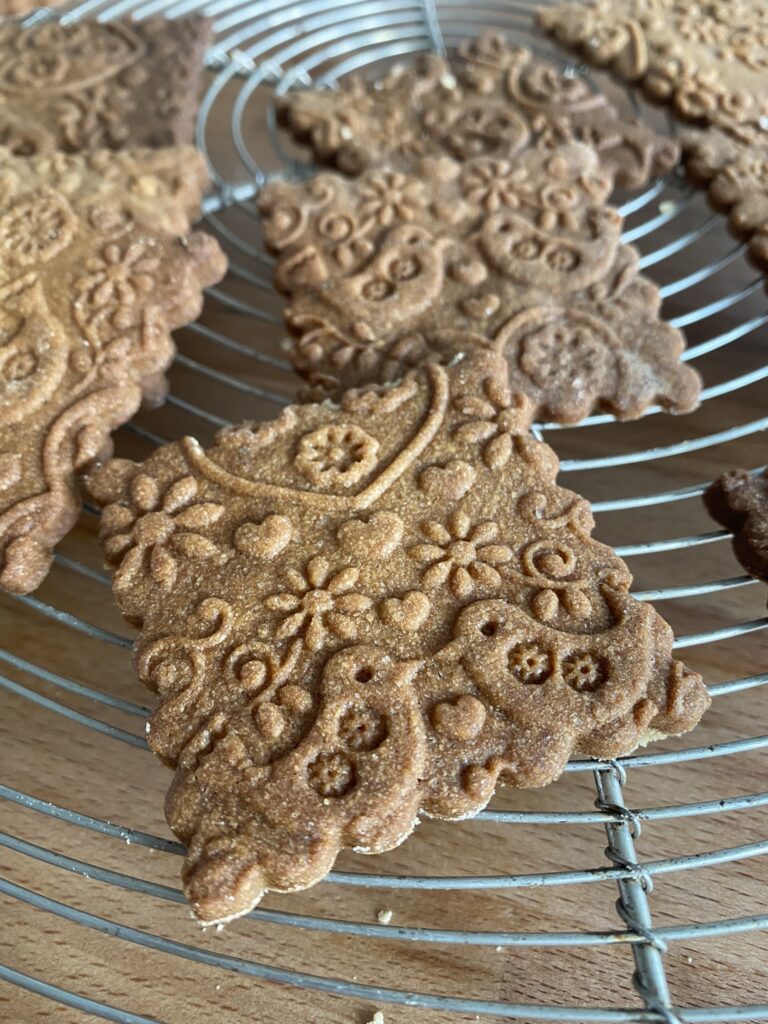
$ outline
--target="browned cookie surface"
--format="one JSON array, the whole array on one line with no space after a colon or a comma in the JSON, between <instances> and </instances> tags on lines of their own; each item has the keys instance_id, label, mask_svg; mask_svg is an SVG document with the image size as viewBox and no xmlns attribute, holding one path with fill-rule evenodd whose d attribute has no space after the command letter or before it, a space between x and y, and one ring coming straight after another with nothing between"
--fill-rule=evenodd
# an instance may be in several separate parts
<instances>
[{"instance_id":1,"label":"browned cookie surface","mask_svg":"<svg viewBox=\"0 0 768 1024\"><path fill-rule=\"evenodd\" d=\"M512 387L530 397L536 414L571 423L600 408L628 420L656 402L672 412L687 412L697 404L700 382L696 373L679 360L685 344L681 334L659 319L659 289L638 271L636 250L620 243L621 217L603 204L611 183L589 147L572 143L551 153L531 149L514 159L481 157L459 162L446 158L421 160L410 174L382 167L352 179L326 174L301 184L272 184L263 190L260 202L267 244L277 253L276 284L289 298L288 325L294 336L290 351L295 366L319 391L338 393L348 386L399 378L407 367L432 359L448 361L459 353L488 348L506 355Z\"/></svg>"},{"instance_id":2,"label":"browned cookie surface","mask_svg":"<svg viewBox=\"0 0 768 1024\"><path fill-rule=\"evenodd\" d=\"M768 469L759 475L753 475L742 469L734 469L722 474L705 492L704 499L708 510L715 520L734 533L733 546L735 554L748 573L768 582Z\"/></svg>"},{"instance_id":3,"label":"browned cookie surface","mask_svg":"<svg viewBox=\"0 0 768 1024\"><path fill-rule=\"evenodd\" d=\"M610 66L623 79L640 83L651 99L670 104L681 118L702 127L682 133L689 172L699 183L711 183L710 193L714 206L731 210L732 227L740 234L754 235L752 253L761 260L768 260L768 2L761 0L591 0L585 4L566 3L539 10L539 19L560 41L577 50L598 66Z\"/></svg>"},{"instance_id":4,"label":"browned cookie surface","mask_svg":"<svg viewBox=\"0 0 768 1024\"><path fill-rule=\"evenodd\" d=\"M12 20L0 24L0 142L24 157L46 149L61 149L69 153L100 148L155 147L192 143L205 53L211 23L198 15L172 21L155 17L142 22L123 21L101 22L86 20L61 24L54 18L26 27Z\"/></svg>"},{"instance_id":5,"label":"browned cookie surface","mask_svg":"<svg viewBox=\"0 0 768 1024\"><path fill-rule=\"evenodd\" d=\"M397 65L382 79L371 83L355 75L345 80L339 90L294 90L278 101L278 118L298 140L310 144L316 158L352 175L384 162L410 171L421 157L446 155L459 159L481 156L511 157L527 148L546 148L568 141L582 141L593 145L612 184L638 185L673 166L679 153L675 142L659 137L635 119L625 117L583 78L568 73L564 68L506 40L502 34L492 33L463 42L448 60L432 55L422 57L414 66Z\"/></svg>"},{"instance_id":6,"label":"browned cookie surface","mask_svg":"<svg viewBox=\"0 0 768 1024\"><path fill-rule=\"evenodd\" d=\"M348 392L340 403L289 407L276 422L228 428L207 451L191 438L161 448L141 465L117 459L91 477L91 491L103 503L102 536L118 603L127 617L142 626L135 653L139 676L160 697L147 734L151 748L176 772L165 806L172 829L189 846L183 873L186 895L203 921L223 920L246 912L268 890L290 891L316 883L329 871L341 847L381 853L409 835L420 813L452 819L474 814L488 802L498 782L521 787L545 785L559 775L573 752L612 758L651 738L692 728L709 703L701 679L671 657L671 631L650 605L630 598L628 567L608 548L592 540L590 506L576 495L555 485L557 460L550 448L525 434L530 409L510 393L504 360L486 351L448 367L424 366L393 387Z\"/></svg>"},{"instance_id":7,"label":"browned cookie surface","mask_svg":"<svg viewBox=\"0 0 768 1024\"><path fill-rule=\"evenodd\" d=\"M63 0L45 0L44 3L39 0L0 0L0 17L11 17L29 13L43 6L50 8L56 7Z\"/></svg>"},{"instance_id":8,"label":"browned cookie surface","mask_svg":"<svg viewBox=\"0 0 768 1024\"><path fill-rule=\"evenodd\" d=\"M174 353L170 330L195 318L202 304L202 288L223 276L226 261L215 239L200 233L188 235L190 219L196 213L207 177L202 158L194 149L184 148L72 156L56 152L22 160L0 150L0 586L19 593L33 590L46 575L54 546L73 524L81 508L75 473L110 450L109 433L134 415L142 398L158 402L164 395L163 373Z\"/></svg>"}]
</instances>

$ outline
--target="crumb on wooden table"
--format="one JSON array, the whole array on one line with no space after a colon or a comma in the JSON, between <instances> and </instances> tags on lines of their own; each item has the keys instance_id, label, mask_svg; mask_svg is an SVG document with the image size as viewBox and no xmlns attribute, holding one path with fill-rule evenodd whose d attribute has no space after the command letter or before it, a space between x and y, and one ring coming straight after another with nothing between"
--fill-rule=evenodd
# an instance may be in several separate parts
<instances>
[{"instance_id":1,"label":"crumb on wooden table","mask_svg":"<svg viewBox=\"0 0 768 1024\"><path fill-rule=\"evenodd\" d=\"M392 920L393 916L393 912L390 908L385 908L378 911L377 915L377 919L381 925L388 925Z\"/></svg>"}]
</instances>

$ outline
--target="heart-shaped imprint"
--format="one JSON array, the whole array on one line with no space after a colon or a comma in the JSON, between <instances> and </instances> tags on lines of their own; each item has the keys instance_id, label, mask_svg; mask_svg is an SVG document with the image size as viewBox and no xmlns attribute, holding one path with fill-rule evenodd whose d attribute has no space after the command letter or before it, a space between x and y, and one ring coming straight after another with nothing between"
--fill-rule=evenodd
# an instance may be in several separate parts
<instances>
[{"instance_id":1,"label":"heart-shaped imprint","mask_svg":"<svg viewBox=\"0 0 768 1024\"><path fill-rule=\"evenodd\" d=\"M386 624L407 632L417 632L426 621L430 611L431 604L426 595L418 591L411 591L402 598L391 598L382 602L379 611L382 621Z\"/></svg>"},{"instance_id":2,"label":"heart-shaped imprint","mask_svg":"<svg viewBox=\"0 0 768 1024\"><path fill-rule=\"evenodd\" d=\"M260 523L247 522L237 529L234 538L235 547L242 553L255 558L272 558L285 549L291 539L292 533L291 521L287 517L280 515L269 515Z\"/></svg>"},{"instance_id":3,"label":"heart-shaped imprint","mask_svg":"<svg viewBox=\"0 0 768 1024\"><path fill-rule=\"evenodd\" d=\"M499 297L491 292L485 294L468 298L463 301L461 308L467 315L474 319L481 319L490 317L498 310L501 303Z\"/></svg>"},{"instance_id":4,"label":"heart-shaped imprint","mask_svg":"<svg viewBox=\"0 0 768 1024\"><path fill-rule=\"evenodd\" d=\"M402 519L396 514L386 511L373 513L367 521L357 519L349 520L340 526L337 533L338 540L344 550L357 556L386 556L392 553L400 542L403 531Z\"/></svg>"},{"instance_id":5,"label":"heart-shaped imprint","mask_svg":"<svg viewBox=\"0 0 768 1024\"><path fill-rule=\"evenodd\" d=\"M465 694L460 696L453 702L442 702L436 705L432 712L432 723L435 731L446 737L463 741L474 739L480 732L484 724L486 716L486 711L482 702L472 695Z\"/></svg>"},{"instance_id":6,"label":"heart-shaped imprint","mask_svg":"<svg viewBox=\"0 0 768 1024\"><path fill-rule=\"evenodd\" d=\"M447 500L458 500L468 492L476 477L476 470L470 465L462 460L452 460L443 466L436 465L428 467L419 475L419 487L432 496L441 497Z\"/></svg>"}]
</instances>

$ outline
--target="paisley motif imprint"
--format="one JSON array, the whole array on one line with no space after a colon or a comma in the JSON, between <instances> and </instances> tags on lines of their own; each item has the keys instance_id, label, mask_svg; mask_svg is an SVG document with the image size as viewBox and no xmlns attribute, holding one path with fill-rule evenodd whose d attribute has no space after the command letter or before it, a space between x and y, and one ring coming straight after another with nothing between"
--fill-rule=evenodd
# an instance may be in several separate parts
<instances>
[{"instance_id":1,"label":"paisley motif imprint","mask_svg":"<svg viewBox=\"0 0 768 1024\"><path fill-rule=\"evenodd\" d=\"M631 419L656 402L676 413L694 408L701 385L695 372L679 361L683 337L660 321L658 289L638 273L636 251L620 243L621 220L616 211L603 205L605 191L593 151L578 143L548 151L528 150L514 160L482 157L457 163L446 158L421 160L414 176L379 168L351 181L325 174L304 185L274 184L262 189L260 203L267 243L277 255L276 284L291 300L286 319L294 338L290 351L295 367L310 383L312 397L341 396L349 386L399 379L408 367L435 360L444 362L473 349L493 348L508 355L512 390L530 402L534 414L572 423L599 407ZM503 458L501 440L490 458Z\"/></svg>"},{"instance_id":2,"label":"paisley motif imprint","mask_svg":"<svg viewBox=\"0 0 768 1024\"><path fill-rule=\"evenodd\" d=\"M206 20L197 16L168 22L164 19L102 22L85 20L64 24L52 18L27 26L9 21L0 26L0 99L6 97L10 113L0 113L0 139L22 157L53 149L75 152L94 149L168 145L192 142L197 99L209 26Z\"/></svg>"},{"instance_id":3,"label":"paisley motif imprint","mask_svg":"<svg viewBox=\"0 0 768 1024\"><path fill-rule=\"evenodd\" d=\"M190 439L160 448L142 465L115 459L90 477L89 489L102 504L103 545L114 574L114 593L125 615L143 625L137 648L138 675L161 695L148 732L151 747L176 773L167 802L168 822L189 849L183 871L185 891L198 917L211 922L243 914L269 889L291 891L322 879L343 846L376 853L395 846L410 833L419 812L453 819L478 812L499 782L520 786L544 785L558 775L573 751L605 757L626 753L649 735L690 729L709 702L701 680L671 658L671 632L651 607L629 597L630 572L610 550L592 540L590 507L575 495L554 486L558 462L551 450L528 435L532 404L511 398L503 356L487 351L472 353L448 368L422 367L396 386L349 393L341 404L292 407L274 424L228 428L206 452ZM362 491L344 481L351 453L375 451L379 462ZM297 454L311 437L312 487ZM156 575L174 565L171 591ZM330 452L333 480L323 477Z\"/></svg>"},{"instance_id":4,"label":"paisley motif imprint","mask_svg":"<svg viewBox=\"0 0 768 1024\"><path fill-rule=\"evenodd\" d=\"M206 173L197 153L183 148L175 151L133 151L129 156L98 153L84 158L54 154L22 159L0 151L3 191L0 211L0 586L19 593L34 589L46 575L54 546L77 516L80 504L74 473L109 452L109 432L133 415L143 395L156 400L161 375L173 352L169 330L197 313L202 287L223 274L223 257L214 240L202 235L188 235L190 215L200 201ZM185 485L164 496L154 493L151 480L137 484L137 518L123 521L114 543L126 554L125 578L148 565L159 587L172 588L179 559L214 555L194 526L203 524L203 509L192 502L195 481L190 477ZM164 544L173 535L173 555Z\"/></svg>"},{"instance_id":5,"label":"paisley motif imprint","mask_svg":"<svg viewBox=\"0 0 768 1024\"><path fill-rule=\"evenodd\" d=\"M670 104L682 119L703 127L681 134L689 175L700 184L709 185L710 199L717 208L731 210L731 224L737 234L752 236L752 252L763 262L768 262L768 185L763 171L768 157L768 2L663 0L649 6L637 0L592 0L587 4L565 3L539 11L540 23L559 40L599 66L609 65L622 79L639 83L652 99Z\"/></svg>"},{"instance_id":6,"label":"paisley motif imprint","mask_svg":"<svg viewBox=\"0 0 768 1024\"><path fill-rule=\"evenodd\" d=\"M277 119L301 142L308 143L319 161L354 175L384 164L412 173L421 158L447 156L463 161L484 156L508 159L530 148L546 150L565 142L587 142L598 151L608 190L614 182L635 187L671 167L677 160L677 147L621 113L582 79L565 75L562 68L508 42L503 35L492 33L463 42L447 61L434 55L423 56L413 67L397 66L378 82L368 82L354 75L344 80L339 91L292 91L277 101Z\"/></svg>"}]
</instances>

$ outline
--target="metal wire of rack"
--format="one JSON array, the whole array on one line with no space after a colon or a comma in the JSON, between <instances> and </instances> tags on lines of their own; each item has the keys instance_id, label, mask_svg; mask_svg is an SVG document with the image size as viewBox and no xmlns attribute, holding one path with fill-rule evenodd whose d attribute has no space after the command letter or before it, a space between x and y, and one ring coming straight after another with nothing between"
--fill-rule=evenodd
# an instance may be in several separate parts
<instances>
[{"instance_id":1,"label":"metal wire of rack","mask_svg":"<svg viewBox=\"0 0 768 1024\"><path fill-rule=\"evenodd\" d=\"M542 891L552 901L567 887L616 885L620 924L600 929L520 931L374 924L330 915L257 907L248 920L297 932L320 944L327 935L427 948L554 951L629 946L638 1005L568 1005L423 991L335 977L178 940L44 894L2 873L0 891L10 906L24 906L143 951L261 980L365 1002L441 1012L440 1020L476 1018L644 1024L768 1020L768 1004L681 1006L669 988L666 965L675 944L737 936L768 928L768 912L727 915L717 903L714 919L657 925L652 917L654 880L677 876L695 891L697 873L732 863L743 865L768 852L766 839L647 859L638 852L643 825L748 813L768 805L768 791L690 801L685 776L674 776L675 803L631 807L624 793L629 781L709 763L712 758L736 759L766 749L768 739L747 709L745 694L768 684L768 673L748 674L759 656L749 637L764 638L768 616L749 616L750 600L762 611L765 595L752 578L739 574L710 579L710 565L728 564L727 531L694 527L706 478L691 480L684 461L727 445L717 460L756 459L758 433L768 427L768 415L733 423L755 388L768 377L768 364L755 342L768 319L761 274L743 261L743 246L724 234L721 223L678 173L624 198L625 240L642 247L642 266L658 277L670 322L689 333L686 358L701 368L706 382L699 414L674 422L650 408L641 424L615 424L609 415L594 415L575 427L541 423L536 430L559 450L564 481L591 495L599 529L612 512L626 524L616 551L630 561L665 554L636 597L660 602L677 627L705 618L708 628L676 633L675 647L689 649L724 678L709 685L716 702L741 694L746 734L701 744L695 737L606 763L575 759L565 775L592 776L598 799L590 810L489 809L462 827L469 845L475 828L501 826L514 845L515 828L603 825L608 843L598 866L520 873L449 873L334 871L320 890L469 894ZM270 98L296 85L328 87L349 72L372 69L430 48L439 52L485 27L502 28L545 53L549 44L530 34L534 0L493 1L474 8L454 0L341 0L213 0L202 8L197 0L87 0L58 12L38 11L29 18L180 16L200 8L215 20L215 43L206 57L211 78L198 125L198 143L210 159L216 188L207 205L205 222L230 252L231 274L208 296L217 313L183 331L167 408L123 428L120 444L139 454L186 431L205 435L230 421L224 410L263 419L288 402L293 383L280 349L280 305L271 292L269 261L260 246L254 196L271 175L304 175L312 169L276 132ZM30 707L40 722L31 740L45 749L47 731L60 721L73 736L101 737L118 758L127 747L149 759L142 727L146 706L113 690L109 673L99 687L48 667L47 653L35 653L34 637L46 628L87 645L87 656L112 670L125 663L132 639L99 615L109 595L92 537L96 510L85 508L83 539L57 553L53 577L39 594L4 600L17 627L0 655L3 698ZM119 895L183 904L179 888L86 861L4 829L0 834L3 853L68 877L86 878L95 895L107 891L112 915ZM18 832L32 819L162 855L171 862L183 852L177 842L2 783L0 806L18 813ZM96 1018L131 1024L158 1024L158 1020L7 965L0 964L0 980ZM34 789L43 795L54 789L55 779L40 777ZM680 582L683 555L695 566L689 582Z\"/></svg>"}]
</instances>

